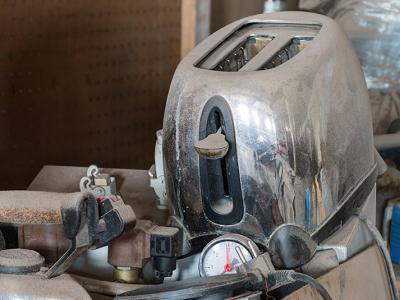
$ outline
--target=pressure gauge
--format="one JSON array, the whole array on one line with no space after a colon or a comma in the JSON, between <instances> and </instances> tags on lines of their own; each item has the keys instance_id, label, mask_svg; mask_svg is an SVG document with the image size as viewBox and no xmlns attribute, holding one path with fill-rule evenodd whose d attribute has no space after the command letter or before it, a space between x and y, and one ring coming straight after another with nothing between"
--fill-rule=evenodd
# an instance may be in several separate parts
<instances>
[{"instance_id":1,"label":"pressure gauge","mask_svg":"<svg viewBox=\"0 0 400 300\"><path fill-rule=\"evenodd\" d=\"M226 234L215 239L206 245L201 254L199 262L199 272L202 277L206 277L220 275L236 273L235 267L254 258L259 254L259 250L253 241L248 238L238 234Z\"/></svg>"}]
</instances>

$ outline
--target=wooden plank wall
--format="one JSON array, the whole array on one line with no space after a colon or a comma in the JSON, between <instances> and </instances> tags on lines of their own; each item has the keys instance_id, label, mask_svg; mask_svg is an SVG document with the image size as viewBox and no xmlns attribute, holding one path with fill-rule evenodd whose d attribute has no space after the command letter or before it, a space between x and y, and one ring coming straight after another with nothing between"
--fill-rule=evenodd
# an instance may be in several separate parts
<instances>
[{"instance_id":1,"label":"wooden plank wall","mask_svg":"<svg viewBox=\"0 0 400 300\"><path fill-rule=\"evenodd\" d=\"M156 129L161 128L164 107L171 78L182 53L181 40L182 0L73 0L5 0L0 3L0 189L21 189L26 187L44 164L87 166L94 163L104 167L127 168L147 168L152 164Z\"/></svg>"}]
</instances>

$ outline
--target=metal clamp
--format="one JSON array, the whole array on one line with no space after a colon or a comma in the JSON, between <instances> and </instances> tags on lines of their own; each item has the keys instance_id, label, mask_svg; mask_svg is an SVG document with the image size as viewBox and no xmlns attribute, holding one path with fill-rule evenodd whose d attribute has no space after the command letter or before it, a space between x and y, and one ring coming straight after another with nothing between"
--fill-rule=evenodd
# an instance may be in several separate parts
<instances>
[{"instance_id":1,"label":"metal clamp","mask_svg":"<svg viewBox=\"0 0 400 300\"><path fill-rule=\"evenodd\" d=\"M115 178L107 174L100 173L98 167L95 165L90 165L87 171L86 176L82 177L79 184L81 192L89 192L93 193L96 197L103 196L109 196L117 194L116 187L116 182Z\"/></svg>"}]
</instances>

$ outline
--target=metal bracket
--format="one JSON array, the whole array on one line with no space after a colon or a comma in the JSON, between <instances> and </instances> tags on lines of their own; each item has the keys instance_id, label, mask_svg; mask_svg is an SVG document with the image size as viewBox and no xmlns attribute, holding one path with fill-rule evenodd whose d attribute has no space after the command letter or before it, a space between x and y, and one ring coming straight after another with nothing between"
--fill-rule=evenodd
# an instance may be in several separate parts
<instances>
[{"instance_id":1,"label":"metal bracket","mask_svg":"<svg viewBox=\"0 0 400 300\"><path fill-rule=\"evenodd\" d=\"M342 245L318 245L317 247L317 251L330 250L334 250L336 253L337 258L339 263L346 261L348 257L347 252L347 247Z\"/></svg>"},{"instance_id":2,"label":"metal bracket","mask_svg":"<svg viewBox=\"0 0 400 300\"><path fill-rule=\"evenodd\" d=\"M150 179L150 187L152 187L156 195L158 202L158 209L168 209L168 201L167 196L164 176L163 155L162 151L163 143L162 130L158 130L156 134L157 138L155 148L155 152L154 156L155 160L155 164L151 166L148 172Z\"/></svg>"},{"instance_id":3,"label":"metal bracket","mask_svg":"<svg viewBox=\"0 0 400 300\"><path fill-rule=\"evenodd\" d=\"M81 192L89 192L93 193L96 197L105 196L117 195L116 186L116 182L115 178L107 174L100 173L98 167L95 165L90 165L87 171L86 176L82 177L79 184Z\"/></svg>"}]
</instances>

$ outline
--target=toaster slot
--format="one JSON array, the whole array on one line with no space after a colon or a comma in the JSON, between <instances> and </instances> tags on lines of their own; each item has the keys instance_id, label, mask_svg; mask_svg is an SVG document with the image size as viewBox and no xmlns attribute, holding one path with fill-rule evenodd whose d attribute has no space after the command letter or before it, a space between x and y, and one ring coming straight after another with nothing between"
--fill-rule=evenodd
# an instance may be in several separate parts
<instances>
[{"instance_id":1,"label":"toaster slot","mask_svg":"<svg viewBox=\"0 0 400 300\"><path fill-rule=\"evenodd\" d=\"M321 28L321 24L284 23L286 22L270 22L266 23L249 23L244 25L233 32L212 48L208 54L201 58L194 65L199 68L209 70L224 72L238 72L264 70L271 69L284 63L302 51L312 40L318 33Z\"/></svg>"},{"instance_id":2,"label":"toaster slot","mask_svg":"<svg viewBox=\"0 0 400 300\"><path fill-rule=\"evenodd\" d=\"M254 57L274 39L270 36L248 36L245 41L240 44L221 61L218 64L214 69L218 71L232 72L236 72L242 68L245 65Z\"/></svg>"},{"instance_id":3,"label":"toaster slot","mask_svg":"<svg viewBox=\"0 0 400 300\"><path fill-rule=\"evenodd\" d=\"M312 37L303 37L301 38L295 38L291 39L291 41L280 50L270 59L267 62L267 63L261 68L265 70L269 69L272 69L286 62L295 56L303 50L313 39Z\"/></svg>"}]
</instances>

